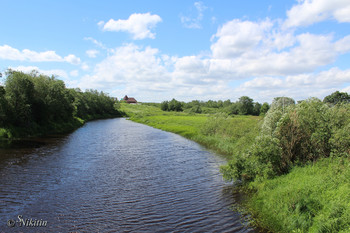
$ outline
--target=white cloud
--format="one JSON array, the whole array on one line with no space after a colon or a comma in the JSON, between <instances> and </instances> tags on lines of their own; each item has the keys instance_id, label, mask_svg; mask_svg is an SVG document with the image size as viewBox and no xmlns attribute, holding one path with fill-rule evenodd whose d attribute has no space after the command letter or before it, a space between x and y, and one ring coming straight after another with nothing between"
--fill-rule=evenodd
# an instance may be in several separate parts
<instances>
[{"instance_id":1,"label":"white cloud","mask_svg":"<svg viewBox=\"0 0 350 233\"><path fill-rule=\"evenodd\" d=\"M268 20L258 23L253 22L249 21L243 21L236 19L227 23L220 27L215 35L212 39L218 38L216 42L212 44L211 49L215 58L231 58L236 57L241 55L247 51L257 46L264 38L266 31L272 29L272 23Z\"/></svg>"},{"instance_id":2,"label":"white cloud","mask_svg":"<svg viewBox=\"0 0 350 233\"><path fill-rule=\"evenodd\" d=\"M197 12L197 16L195 17L186 16L180 15L180 20L184 27L189 28L193 28L198 29L202 27L201 24L201 22L203 19L204 14L203 13L207 7L201 2L199 1L200 2L195 2L194 5L195 7ZM213 21L213 18L212 19Z\"/></svg>"},{"instance_id":3,"label":"white cloud","mask_svg":"<svg viewBox=\"0 0 350 233\"><path fill-rule=\"evenodd\" d=\"M72 64L77 65L81 63L81 62L80 58L79 58L72 54L69 55L65 57L64 58L65 61Z\"/></svg>"},{"instance_id":4,"label":"white cloud","mask_svg":"<svg viewBox=\"0 0 350 233\"><path fill-rule=\"evenodd\" d=\"M40 62L67 62L75 65L80 63L80 58L76 57L75 55L71 54L63 58L61 56L57 55L55 51L52 51L38 52L25 49L21 51L8 45L2 45L4 46L0 46L0 59L9 60L21 61Z\"/></svg>"},{"instance_id":5,"label":"white cloud","mask_svg":"<svg viewBox=\"0 0 350 233\"><path fill-rule=\"evenodd\" d=\"M99 51L97 50L87 50L86 52L87 56L91 58L95 58L97 55L98 53L99 55Z\"/></svg>"},{"instance_id":6,"label":"white cloud","mask_svg":"<svg viewBox=\"0 0 350 233\"><path fill-rule=\"evenodd\" d=\"M198 98L213 98L217 95L222 95L227 94L229 90L225 85L225 82L216 78L214 73L211 74L209 68L209 60L204 60L196 56L191 56L179 58L171 57L159 53L158 49L147 47L143 48L132 44L126 44L126 45L116 48L113 53L97 65L91 75L85 75L80 81L79 85L82 89L91 88L97 88L118 95L122 95L127 94L132 96L139 97L144 101L155 101L154 97L160 101L175 97L184 100L191 101L194 95Z\"/></svg>"},{"instance_id":7,"label":"white cloud","mask_svg":"<svg viewBox=\"0 0 350 233\"><path fill-rule=\"evenodd\" d=\"M341 70L337 68L332 68L328 70L316 73L308 73L296 75L291 75L284 78L280 77L258 77L244 83L235 90L240 93L247 93L255 99L260 99L262 100L271 99L278 96L289 96L299 100L305 99L311 97L317 97L321 99L337 90L347 91L347 88L342 89L341 86L345 83L350 83L350 70Z\"/></svg>"},{"instance_id":8,"label":"white cloud","mask_svg":"<svg viewBox=\"0 0 350 233\"><path fill-rule=\"evenodd\" d=\"M36 71L37 71L41 74L48 75L46 76L51 76L53 75L58 77L59 78L68 79L68 74L63 70L58 69L46 70L40 69L39 67L35 66L18 66L16 67L9 67L10 69L18 71L21 71L25 73L29 73L35 70Z\"/></svg>"},{"instance_id":9,"label":"white cloud","mask_svg":"<svg viewBox=\"0 0 350 233\"><path fill-rule=\"evenodd\" d=\"M307 33L296 35L293 32L281 30L278 23L267 20L259 22L243 21L235 19L221 26L212 38L211 52L212 51L211 67L227 72L231 78L235 77L269 76L273 75L282 76L314 71L316 68L333 63L339 55L346 53L350 51L350 36L347 36L337 41L334 40L332 35L318 35Z\"/></svg>"},{"instance_id":10,"label":"white cloud","mask_svg":"<svg viewBox=\"0 0 350 233\"><path fill-rule=\"evenodd\" d=\"M283 29L282 21L266 19L258 22L235 19L219 27L216 34L211 37L211 51L206 54L192 55L180 57L174 57L160 53L157 48L137 46L133 44L127 44L114 49L108 49L109 53L105 59L96 65L93 71L81 79L79 85L82 89L89 88L98 88L118 96L126 94L137 97L143 101L161 101L168 99L175 98L186 101L194 99L228 99L235 100L243 95L247 95L260 102L270 101L277 96L289 96L298 100L313 96L321 98L337 90L347 90L349 84L350 70L341 70L335 67L322 72L318 71L332 65L341 54L350 53L350 35L336 40L332 34L327 35L306 33L299 33L291 29ZM237 88L232 88L232 84L244 82Z\"/></svg>"},{"instance_id":11,"label":"white cloud","mask_svg":"<svg viewBox=\"0 0 350 233\"><path fill-rule=\"evenodd\" d=\"M284 25L286 27L291 27L306 26L322 21L329 19L334 19L340 22L350 22L350 1L348 0L300 0L298 4L292 7L287 13L287 19Z\"/></svg>"},{"instance_id":12,"label":"white cloud","mask_svg":"<svg viewBox=\"0 0 350 233\"><path fill-rule=\"evenodd\" d=\"M155 28L156 24L162 21L161 17L157 15L152 15L149 13L139 14L141 13L135 13L131 15L130 15L128 19L127 20L117 19L119 20L110 19L106 24L105 22L104 26L102 22L98 22L99 26L103 26L103 30L106 31L124 31L128 32L132 35L134 40L138 40L148 38L154 39L155 37L155 33L151 32L151 29Z\"/></svg>"}]
</instances>

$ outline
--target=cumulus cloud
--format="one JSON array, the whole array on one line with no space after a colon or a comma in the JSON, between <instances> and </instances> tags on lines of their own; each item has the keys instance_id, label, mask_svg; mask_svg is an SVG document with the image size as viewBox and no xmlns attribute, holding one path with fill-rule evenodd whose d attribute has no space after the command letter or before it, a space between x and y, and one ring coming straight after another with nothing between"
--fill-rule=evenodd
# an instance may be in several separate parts
<instances>
[{"instance_id":1,"label":"cumulus cloud","mask_svg":"<svg viewBox=\"0 0 350 233\"><path fill-rule=\"evenodd\" d=\"M96 65L91 75L85 75L80 81L79 85L82 89L91 88L98 88L111 93L124 93L130 95L140 96L145 101L155 101L154 98L158 98L159 101L175 97L184 100L190 101L194 94L198 98L213 98L219 94L224 98L224 94L227 94L229 90L226 86L224 81L215 77L215 73L211 73L209 61L196 56L190 56L178 58L161 54L158 49L150 47L141 47L134 44L126 44L115 49L113 53Z\"/></svg>"},{"instance_id":2,"label":"cumulus cloud","mask_svg":"<svg viewBox=\"0 0 350 233\"><path fill-rule=\"evenodd\" d=\"M25 49L21 51L8 45L2 45L4 46L0 46L0 59L9 60L21 61L40 62L67 62L76 65L80 63L80 58L76 57L75 55L71 54L63 58L61 56L57 55L55 51L50 51L40 52L32 51L28 49Z\"/></svg>"},{"instance_id":3,"label":"cumulus cloud","mask_svg":"<svg viewBox=\"0 0 350 233\"><path fill-rule=\"evenodd\" d=\"M332 35L321 35L306 33L295 35L294 32L281 30L279 24L268 19L260 22L244 21L235 19L223 25L212 38L212 43L211 48L212 54L211 65L221 70L231 70L231 78L234 72L236 76L244 77L274 75L283 76L307 72L311 72L317 68L333 63L339 55L346 53L350 51L350 37L348 36L335 41Z\"/></svg>"},{"instance_id":4,"label":"cumulus cloud","mask_svg":"<svg viewBox=\"0 0 350 233\"><path fill-rule=\"evenodd\" d=\"M186 16L180 15L180 20L184 27L189 28L193 28L198 29L202 27L201 24L201 22L203 19L204 14L203 13L207 7L201 2L200 1L194 3L194 7L195 7L197 12L197 16L196 17Z\"/></svg>"},{"instance_id":5,"label":"cumulus cloud","mask_svg":"<svg viewBox=\"0 0 350 233\"><path fill-rule=\"evenodd\" d=\"M322 21L329 19L334 19L340 22L350 22L350 1L346 0L331 0L333 1L325 0L300 0L297 5L293 6L287 13L287 19L284 25L286 27L291 27L306 26Z\"/></svg>"},{"instance_id":6,"label":"cumulus cloud","mask_svg":"<svg viewBox=\"0 0 350 233\"><path fill-rule=\"evenodd\" d=\"M175 98L186 101L194 99L228 99L235 100L243 95L247 95L260 102L270 101L277 96L289 96L298 100L313 96L321 98L337 90L348 90L350 81L350 70L342 70L336 67L330 68L340 55L350 53L350 35L342 38L335 38L334 34L323 34L301 33L291 28L285 28L283 21L267 19L256 21L234 19L220 26L212 37L210 50L206 55L197 54L180 57L175 57L163 54L156 48L149 47L141 47L131 43L114 49L110 49L107 57L95 66L92 72L81 79L79 84L81 88L98 88L113 94L121 95L125 94L138 96L144 101L161 101L167 99ZM239 82L239 88L231 87ZM304 1L300 1L300 5L304 4ZM106 23L99 24L105 27ZM314 2L310 0L310 4Z\"/></svg>"},{"instance_id":7,"label":"cumulus cloud","mask_svg":"<svg viewBox=\"0 0 350 233\"><path fill-rule=\"evenodd\" d=\"M211 49L215 58L231 58L239 56L258 45L264 38L266 31L271 29L272 23L268 20L258 23L253 22L249 21L243 21L236 19L225 24L219 28L217 32L212 38L212 40L217 39L217 40L211 47Z\"/></svg>"},{"instance_id":8,"label":"cumulus cloud","mask_svg":"<svg viewBox=\"0 0 350 233\"><path fill-rule=\"evenodd\" d=\"M155 14L153 16L149 13L135 13L130 15L128 19L124 20L120 19L117 20L111 19L106 23L102 22L102 21L98 23L101 28L105 31L124 31L129 32L132 36L134 40L138 40L148 38L154 39L156 34L150 31L154 28L158 23L162 21L161 17Z\"/></svg>"}]
</instances>

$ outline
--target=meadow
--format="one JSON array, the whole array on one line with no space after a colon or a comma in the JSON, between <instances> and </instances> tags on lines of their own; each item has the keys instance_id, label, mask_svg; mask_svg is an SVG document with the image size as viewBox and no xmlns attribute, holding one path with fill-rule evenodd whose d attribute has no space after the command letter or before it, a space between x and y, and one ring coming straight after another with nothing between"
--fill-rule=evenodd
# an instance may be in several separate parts
<instances>
[{"instance_id":1,"label":"meadow","mask_svg":"<svg viewBox=\"0 0 350 233\"><path fill-rule=\"evenodd\" d=\"M229 116L223 113L202 114L181 112L168 112L160 110L159 106L121 104L120 110L130 117L130 120L140 123L146 124L153 127L178 134L216 151L220 153L228 156L228 160L233 155L237 153L241 153L249 147L259 132L260 125L262 122L262 117L258 116Z\"/></svg>"}]
</instances>

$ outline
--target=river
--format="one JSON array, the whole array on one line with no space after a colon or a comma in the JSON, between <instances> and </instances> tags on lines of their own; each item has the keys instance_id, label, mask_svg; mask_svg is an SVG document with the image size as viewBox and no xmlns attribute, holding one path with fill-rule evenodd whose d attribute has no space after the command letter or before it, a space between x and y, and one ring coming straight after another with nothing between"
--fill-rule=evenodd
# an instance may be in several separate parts
<instances>
[{"instance_id":1,"label":"river","mask_svg":"<svg viewBox=\"0 0 350 233\"><path fill-rule=\"evenodd\" d=\"M175 134L156 129L121 118L90 122L68 135L20 141L15 146L0 149L0 232L205 232L256 232L245 225L238 214L229 209L237 197L230 184L224 182L219 172L219 166L225 162L224 158L206 150L196 143ZM14 227L7 226L8 220L13 220ZM31 218L33 224L42 225L28 227Z\"/></svg>"}]
</instances>

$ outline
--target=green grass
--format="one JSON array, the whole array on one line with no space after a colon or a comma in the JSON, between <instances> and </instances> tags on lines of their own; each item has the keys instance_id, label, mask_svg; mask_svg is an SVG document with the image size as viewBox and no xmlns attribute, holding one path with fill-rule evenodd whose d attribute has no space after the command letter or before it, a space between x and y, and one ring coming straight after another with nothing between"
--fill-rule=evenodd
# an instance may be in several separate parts
<instances>
[{"instance_id":1,"label":"green grass","mask_svg":"<svg viewBox=\"0 0 350 233\"><path fill-rule=\"evenodd\" d=\"M232 156L237 153L240 153L249 147L259 132L259 125L262 118L254 116L216 117L212 114L198 114L179 112L167 112L163 111L158 107L139 104L137 105L121 104L121 110L135 122L146 124L152 127L175 133L197 142L209 148L226 155ZM211 132L210 127L216 128L215 132Z\"/></svg>"},{"instance_id":2,"label":"green grass","mask_svg":"<svg viewBox=\"0 0 350 233\"><path fill-rule=\"evenodd\" d=\"M257 191L249 200L247 205L259 221L260 225L275 232L350 232L350 162L349 158L326 158L316 163L308 165L304 167L295 167L289 174L270 180L266 180L262 182L255 182L250 185Z\"/></svg>"}]
</instances>

